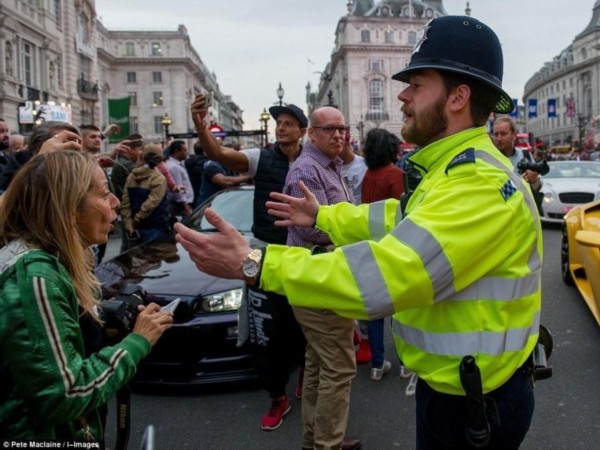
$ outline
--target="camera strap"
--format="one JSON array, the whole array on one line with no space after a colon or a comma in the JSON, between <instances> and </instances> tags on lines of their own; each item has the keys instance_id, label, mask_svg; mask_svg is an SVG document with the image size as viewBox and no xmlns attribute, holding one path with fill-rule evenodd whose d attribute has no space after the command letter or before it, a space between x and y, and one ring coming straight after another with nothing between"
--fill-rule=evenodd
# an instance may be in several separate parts
<instances>
[{"instance_id":1,"label":"camera strap","mask_svg":"<svg viewBox=\"0 0 600 450\"><path fill-rule=\"evenodd\" d=\"M131 415L130 410L130 402L131 392L129 386L127 384L116 393L116 406L117 428L115 447L116 450L126 450L128 445L130 430L130 419Z\"/></svg>"}]
</instances>

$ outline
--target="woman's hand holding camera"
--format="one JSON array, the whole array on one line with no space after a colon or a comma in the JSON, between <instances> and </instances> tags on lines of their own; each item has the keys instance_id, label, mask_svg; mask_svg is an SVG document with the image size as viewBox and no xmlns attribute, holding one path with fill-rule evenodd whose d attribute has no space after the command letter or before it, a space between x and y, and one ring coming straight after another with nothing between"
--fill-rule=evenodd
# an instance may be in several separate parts
<instances>
[{"instance_id":1,"label":"woman's hand holding camera","mask_svg":"<svg viewBox=\"0 0 600 450\"><path fill-rule=\"evenodd\" d=\"M144 336L150 343L153 346L165 331L173 325L173 313L171 312L161 311L160 307L155 303L151 303L146 306L139 306L138 309L140 312L136 320L133 332Z\"/></svg>"}]
</instances>

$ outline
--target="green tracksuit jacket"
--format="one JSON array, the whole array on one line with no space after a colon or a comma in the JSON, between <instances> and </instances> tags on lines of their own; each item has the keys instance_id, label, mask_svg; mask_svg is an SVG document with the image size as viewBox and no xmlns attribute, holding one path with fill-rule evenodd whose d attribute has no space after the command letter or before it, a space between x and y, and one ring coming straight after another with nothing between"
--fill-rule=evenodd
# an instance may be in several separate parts
<instances>
[{"instance_id":1,"label":"green tracksuit jacket","mask_svg":"<svg viewBox=\"0 0 600 450\"><path fill-rule=\"evenodd\" d=\"M78 301L69 274L57 258L41 250L27 250L20 241L14 241L0 249L0 439L44 440L103 441L101 415L98 408L105 404L133 375L140 360L150 352L150 343L140 335L131 333L116 346L106 347L89 357L85 356L84 343L79 322Z\"/></svg>"}]
</instances>

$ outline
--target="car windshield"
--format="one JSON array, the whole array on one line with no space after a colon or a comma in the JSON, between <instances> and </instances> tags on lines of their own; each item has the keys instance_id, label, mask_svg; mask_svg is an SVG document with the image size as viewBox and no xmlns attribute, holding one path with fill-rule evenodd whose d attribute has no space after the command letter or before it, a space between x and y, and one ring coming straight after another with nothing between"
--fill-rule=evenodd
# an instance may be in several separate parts
<instances>
[{"instance_id":1,"label":"car windshield","mask_svg":"<svg viewBox=\"0 0 600 450\"><path fill-rule=\"evenodd\" d=\"M543 178L600 178L600 163L586 161L580 162L570 162L567 161L563 162L549 162L550 171Z\"/></svg>"},{"instance_id":2,"label":"car windshield","mask_svg":"<svg viewBox=\"0 0 600 450\"><path fill-rule=\"evenodd\" d=\"M251 189L233 189L219 192L218 194L198 208L194 212L186 222L186 225L198 231L214 231L214 227L210 224L204 216L205 207L210 207L242 233L250 233L253 220L253 201L254 191Z\"/></svg>"}]
</instances>

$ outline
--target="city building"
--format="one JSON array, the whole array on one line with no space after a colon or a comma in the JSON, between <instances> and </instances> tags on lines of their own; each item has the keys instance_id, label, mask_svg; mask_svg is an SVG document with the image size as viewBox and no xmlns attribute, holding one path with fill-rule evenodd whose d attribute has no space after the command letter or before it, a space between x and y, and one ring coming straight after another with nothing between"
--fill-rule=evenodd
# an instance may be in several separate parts
<instances>
[{"instance_id":1,"label":"city building","mask_svg":"<svg viewBox=\"0 0 600 450\"><path fill-rule=\"evenodd\" d=\"M189 111L189 107L196 93L204 90L213 93L213 106L210 111L210 122L218 123L224 130L239 130L243 128L242 111L231 99L220 91L215 74L210 72L191 44L185 25L180 25L176 31L164 30L108 30L97 22L98 36L98 60L101 104L105 109L109 98L130 97L130 129L148 138L160 138L165 131L163 121L166 115L170 118L169 132L174 134L193 132L194 128ZM108 117L107 112L103 110L103 117Z\"/></svg>"},{"instance_id":2,"label":"city building","mask_svg":"<svg viewBox=\"0 0 600 450\"><path fill-rule=\"evenodd\" d=\"M592 10L591 20L581 33L575 36L573 42L533 75L525 84L523 101L526 106L526 129L537 138L542 140L550 147L564 147L576 142L583 148L591 148L600 140L600 0L596 0Z\"/></svg>"},{"instance_id":3,"label":"city building","mask_svg":"<svg viewBox=\"0 0 600 450\"><path fill-rule=\"evenodd\" d=\"M170 133L189 133L194 131L188 109L193 96L202 89L212 92L214 99L209 118L226 130L241 130L243 126L242 111L231 97L221 92L215 74L209 71L192 45L185 26L181 25L175 30L108 30L98 20L94 0L50 1L14 0L0 3L0 116L8 122L11 130L26 133L30 132L36 120L51 119L67 120L76 125L93 124L103 127L108 124L108 99L130 97L130 130L151 139L162 139L167 128Z\"/></svg>"},{"instance_id":4,"label":"city building","mask_svg":"<svg viewBox=\"0 0 600 450\"><path fill-rule=\"evenodd\" d=\"M398 0L392 1L348 0L348 14L339 20L335 33L335 45L330 60L321 74L320 82L316 92L311 92L311 86L307 84L307 102L311 111L320 106L329 105L338 107L344 115L353 138L361 142L370 128L381 127L400 136L403 117L397 102L397 96L400 87L397 81L393 81L391 77L407 65L411 57L413 49L419 38L419 33L431 18L447 15L441 0Z\"/></svg>"}]
</instances>

